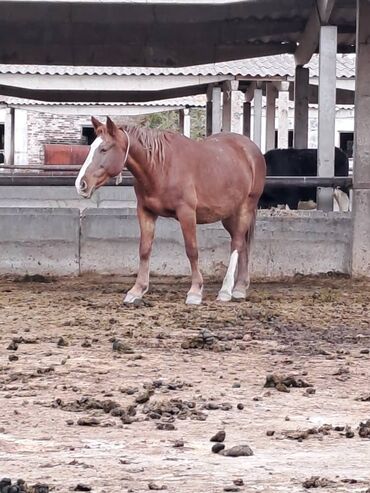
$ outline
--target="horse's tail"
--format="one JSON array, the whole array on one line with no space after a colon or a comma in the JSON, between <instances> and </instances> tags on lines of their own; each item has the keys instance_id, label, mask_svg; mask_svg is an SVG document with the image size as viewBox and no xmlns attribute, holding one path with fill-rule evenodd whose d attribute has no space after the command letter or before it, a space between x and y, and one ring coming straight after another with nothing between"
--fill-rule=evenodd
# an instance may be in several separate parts
<instances>
[{"instance_id":1,"label":"horse's tail","mask_svg":"<svg viewBox=\"0 0 370 493\"><path fill-rule=\"evenodd\" d=\"M256 220L257 212L257 208L254 208L251 219L249 228L246 234L247 247L249 248L251 245L253 241L255 232Z\"/></svg>"},{"instance_id":2,"label":"horse's tail","mask_svg":"<svg viewBox=\"0 0 370 493\"><path fill-rule=\"evenodd\" d=\"M251 217L251 219L250 224L245 236L246 242L247 268L249 273L249 266L251 255L251 250L254 238L255 232L256 221L257 211L257 207L254 207Z\"/></svg>"}]
</instances>

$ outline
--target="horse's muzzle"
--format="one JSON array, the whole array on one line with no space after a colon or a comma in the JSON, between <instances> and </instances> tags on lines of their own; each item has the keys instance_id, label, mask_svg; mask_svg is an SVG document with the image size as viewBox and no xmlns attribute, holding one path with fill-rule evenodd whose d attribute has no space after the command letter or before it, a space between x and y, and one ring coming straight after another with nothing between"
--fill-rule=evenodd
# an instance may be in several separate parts
<instances>
[{"instance_id":1,"label":"horse's muzzle","mask_svg":"<svg viewBox=\"0 0 370 493\"><path fill-rule=\"evenodd\" d=\"M87 182L84 180L82 180L80 184L79 190L78 192L81 197L89 199L92 195L95 189L95 187L94 186L89 189Z\"/></svg>"}]
</instances>

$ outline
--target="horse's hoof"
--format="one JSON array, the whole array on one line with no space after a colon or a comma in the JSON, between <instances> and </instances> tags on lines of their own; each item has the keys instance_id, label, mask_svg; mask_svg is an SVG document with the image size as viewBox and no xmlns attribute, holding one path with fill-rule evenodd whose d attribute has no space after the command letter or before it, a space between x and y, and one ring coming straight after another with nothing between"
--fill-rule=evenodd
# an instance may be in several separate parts
<instances>
[{"instance_id":1,"label":"horse's hoof","mask_svg":"<svg viewBox=\"0 0 370 493\"><path fill-rule=\"evenodd\" d=\"M232 298L238 300L246 299L246 291L238 290L234 290L232 293Z\"/></svg>"},{"instance_id":2,"label":"horse's hoof","mask_svg":"<svg viewBox=\"0 0 370 493\"><path fill-rule=\"evenodd\" d=\"M231 300L232 296L227 292L225 291L220 291L217 297L217 301L226 302L232 301Z\"/></svg>"},{"instance_id":3,"label":"horse's hoof","mask_svg":"<svg viewBox=\"0 0 370 493\"><path fill-rule=\"evenodd\" d=\"M202 294L194 293L188 293L186 300L186 304L191 305L200 305L202 302Z\"/></svg>"},{"instance_id":4,"label":"horse's hoof","mask_svg":"<svg viewBox=\"0 0 370 493\"><path fill-rule=\"evenodd\" d=\"M140 302L141 298L140 296L135 295L132 293L128 292L125 297L123 302L126 304L133 304L136 302Z\"/></svg>"}]
</instances>

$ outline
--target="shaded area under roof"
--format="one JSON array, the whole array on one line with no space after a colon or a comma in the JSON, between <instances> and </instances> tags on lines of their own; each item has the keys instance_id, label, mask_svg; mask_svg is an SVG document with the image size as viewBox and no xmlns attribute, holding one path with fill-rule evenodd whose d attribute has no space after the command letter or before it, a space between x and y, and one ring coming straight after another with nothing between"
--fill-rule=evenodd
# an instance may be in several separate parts
<instances>
[{"instance_id":1,"label":"shaded area under roof","mask_svg":"<svg viewBox=\"0 0 370 493\"><path fill-rule=\"evenodd\" d=\"M207 4L196 2L118 2L110 3L98 1L82 2L54 1L1 1L2 14L0 18L0 63L54 65L97 66L152 66L173 67L286 53L294 53L313 7L315 0L247 0L235 2L214 2ZM356 2L352 0L338 0L331 16L331 22L338 26L338 52L353 50Z\"/></svg>"}]
</instances>

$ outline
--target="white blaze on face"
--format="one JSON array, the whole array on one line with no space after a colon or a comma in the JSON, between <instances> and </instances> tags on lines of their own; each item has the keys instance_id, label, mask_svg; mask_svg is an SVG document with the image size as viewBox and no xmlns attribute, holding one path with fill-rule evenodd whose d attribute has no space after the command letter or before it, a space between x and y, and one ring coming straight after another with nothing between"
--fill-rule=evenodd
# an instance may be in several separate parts
<instances>
[{"instance_id":1,"label":"white blaze on face","mask_svg":"<svg viewBox=\"0 0 370 493\"><path fill-rule=\"evenodd\" d=\"M92 144L91 144L89 153L82 167L81 168L79 173L75 182L75 186L77 190L78 193L80 193L81 181L87 170L87 169L92 162L93 156L96 150L102 142L103 141L101 137L97 137Z\"/></svg>"}]
</instances>

